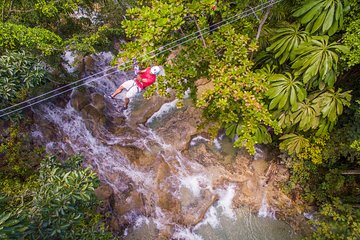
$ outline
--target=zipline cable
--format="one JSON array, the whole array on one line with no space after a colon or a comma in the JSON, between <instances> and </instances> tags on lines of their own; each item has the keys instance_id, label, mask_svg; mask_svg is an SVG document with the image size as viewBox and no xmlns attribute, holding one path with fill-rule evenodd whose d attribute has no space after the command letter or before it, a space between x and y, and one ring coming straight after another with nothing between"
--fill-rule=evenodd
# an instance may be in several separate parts
<instances>
[{"instance_id":1,"label":"zipline cable","mask_svg":"<svg viewBox=\"0 0 360 240\"><path fill-rule=\"evenodd\" d=\"M161 51L157 53L150 57L150 59L155 57L178 46L182 45L199 37L197 36L193 37L182 42L174 46L164 49L163 48L187 38L195 34L200 33L204 35L209 33L219 28L227 25L236 21L240 19L254 14L254 12L262 10L274 5L282 1L282 0L272 2L268 2L258 5L250 10L247 10L219 22L208 27L206 27L198 31L176 40L170 43L164 45L154 50L139 57L140 58L144 57L156 51L161 50ZM0 112L7 110L34 100L46 95L52 93L80 82L84 81L101 73L117 68L117 66L111 67L94 74L78 80L40 95L19 103L0 110ZM79 87L97 80L102 77L114 74L116 72L121 69L118 69L114 71L78 85L56 94L50 96L25 106L21 107L9 112L0 115L2 117L32 106L39 103L62 94L69 91ZM128 61L120 65L124 67L120 70L125 70L125 65L131 61ZM207 29L211 29L203 33L201 32ZM227 22L230 19L232 19L235 18L234 20ZM225 22L225 23L220 25L218 24ZM239 16L238 19L234 17Z\"/></svg>"},{"instance_id":2,"label":"zipline cable","mask_svg":"<svg viewBox=\"0 0 360 240\"><path fill-rule=\"evenodd\" d=\"M98 72L92 75L90 75L88 76L73 82L60 87L49 91L45 93L41 94L37 96L24 101L13 105L0 110L0 112L7 111L5 110L11 109L17 106L34 100L46 95L57 91L61 89L63 89L70 86L82 81L86 80L97 75L107 71L113 68L117 68L115 67L108 67L108 68Z\"/></svg>"},{"instance_id":3,"label":"zipline cable","mask_svg":"<svg viewBox=\"0 0 360 240\"><path fill-rule=\"evenodd\" d=\"M72 88L67 89L63 91L50 96L43 99L42 99L30 104L16 109L1 115L0 114L0 118L4 116L9 115L16 112L21 110L32 106L47 100L57 96L62 95L62 94L81 86L85 84L81 84L81 85L76 86ZM116 69L115 71L111 73L105 74L90 81L88 82L91 82L103 77L114 74L114 73L118 71L120 69ZM126 68L124 68L120 70L124 70Z\"/></svg>"}]
</instances>

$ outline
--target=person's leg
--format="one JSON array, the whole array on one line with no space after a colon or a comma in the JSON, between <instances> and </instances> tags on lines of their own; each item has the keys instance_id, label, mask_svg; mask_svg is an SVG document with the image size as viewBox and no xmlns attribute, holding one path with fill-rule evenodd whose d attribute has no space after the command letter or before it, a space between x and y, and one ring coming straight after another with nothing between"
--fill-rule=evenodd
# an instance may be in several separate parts
<instances>
[{"instance_id":1,"label":"person's leg","mask_svg":"<svg viewBox=\"0 0 360 240\"><path fill-rule=\"evenodd\" d=\"M136 96L136 95L139 91L139 90L135 82L134 82L133 86L127 89L127 92L124 99L124 109L127 109L129 102L130 98L132 98Z\"/></svg>"},{"instance_id":2,"label":"person's leg","mask_svg":"<svg viewBox=\"0 0 360 240\"><path fill-rule=\"evenodd\" d=\"M124 86L122 85L118 87L112 95L111 93L111 97L113 98L120 93L121 93L124 88Z\"/></svg>"},{"instance_id":3,"label":"person's leg","mask_svg":"<svg viewBox=\"0 0 360 240\"><path fill-rule=\"evenodd\" d=\"M111 94L112 99L113 98L117 95L123 91L123 89L129 90L134 84L134 80L128 80L126 81L117 88L114 92L114 93Z\"/></svg>"},{"instance_id":4,"label":"person's leg","mask_svg":"<svg viewBox=\"0 0 360 240\"><path fill-rule=\"evenodd\" d=\"M128 107L129 102L129 98L125 97L124 100L124 108L127 109Z\"/></svg>"}]
</instances>

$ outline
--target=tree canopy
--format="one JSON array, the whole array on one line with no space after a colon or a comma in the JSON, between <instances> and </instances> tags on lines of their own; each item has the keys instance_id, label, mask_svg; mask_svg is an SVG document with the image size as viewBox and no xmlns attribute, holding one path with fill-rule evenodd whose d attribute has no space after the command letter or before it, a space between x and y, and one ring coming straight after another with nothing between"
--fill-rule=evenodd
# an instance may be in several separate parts
<instances>
[{"instance_id":1,"label":"tree canopy","mask_svg":"<svg viewBox=\"0 0 360 240\"><path fill-rule=\"evenodd\" d=\"M42 90L52 85L57 86L74 80L61 66L61 56L67 49L83 55L110 50L125 61L137 57L142 66L162 64L167 72L167 77L159 77L156 85L150 86L144 96L150 97L155 91L164 96L168 95L168 89L173 89L181 101L189 90L195 106L202 108L205 120L213 125L211 132L214 137L223 129L237 147L244 147L253 155L257 144L270 144L291 171L291 179L285 189L293 194L299 184L302 189L302 199L315 206L319 213L314 223L317 227L313 239L355 239L359 234L359 187L358 177L341 174L350 169L359 169L359 145L360 133L358 124L360 88L358 83L360 58L360 39L359 35L360 5L356 0L310 0L306 1L290 0L277 1L181 0L104 1L88 0L38 0L22 1L4 0L0 7L0 86L1 108L32 96L34 88ZM12 221L12 213L7 211L0 216L4 224L0 236L9 236L11 228L22 234L29 230L21 223L25 221L45 226L41 234L59 234L69 230L75 236L79 230L45 217L45 211L61 211L48 205L38 205L56 188L52 189L37 202L35 195L29 203L35 214L33 220L17 212L18 221ZM22 140L10 135L1 142L0 153L7 152L4 162L10 172L28 179L27 169L19 163L19 168L12 168L16 158L22 159L20 146L11 143ZM45 178L57 185L67 185L66 180L72 174L59 168L53 172L58 178ZM42 194L42 175L50 174L43 165L36 186ZM70 216L85 216L70 209L62 221ZM95 177L87 170L82 170L89 180L92 185ZM208 89L199 95L198 87L205 82ZM89 197L86 192L78 206L88 203ZM58 193L71 204L76 200L66 199L68 192ZM49 168L56 167L51 159L46 163ZM184 105L180 100L177 105L180 109ZM14 171L24 169L22 173Z\"/></svg>"}]
</instances>

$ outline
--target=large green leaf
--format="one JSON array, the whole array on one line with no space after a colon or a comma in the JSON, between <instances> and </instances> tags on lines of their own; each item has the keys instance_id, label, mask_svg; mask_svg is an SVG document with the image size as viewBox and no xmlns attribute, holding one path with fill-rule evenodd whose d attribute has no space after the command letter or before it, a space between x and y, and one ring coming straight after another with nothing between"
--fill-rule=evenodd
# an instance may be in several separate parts
<instances>
[{"instance_id":1,"label":"large green leaf","mask_svg":"<svg viewBox=\"0 0 360 240\"><path fill-rule=\"evenodd\" d=\"M279 144L280 149L287 151L290 155L297 154L299 154L303 148L308 146L309 142L307 139L300 135L297 135L292 133L290 134L286 134L281 137L280 136L280 140L284 140Z\"/></svg>"},{"instance_id":2,"label":"large green leaf","mask_svg":"<svg viewBox=\"0 0 360 240\"><path fill-rule=\"evenodd\" d=\"M314 129L318 127L320 118L320 111L319 107L315 104L313 104L309 101L305 101L305 102L299 104L299 107L295 112L291 113L292 124L299 124L298 127L299 130L307 131L310 129Z\"/></svg>"},{"instance_id":3,"label":"large green leaf","mask_svg":"<svg viewBox=\"0 0 360 240\"><path fill-rule=\"evenodd\" d=\"M298 45L308 40L308 32L307 32L300 30L300 25L298 24L294 24L289 27L285 28L281 28L276 30L277 34L270 40L274 41L272 45L267 48L267 51L271 51L275 53L275 58L280 59L278 63L282 64L288 59L293 60L295 54L294 52Z\"/></svg>"},{"instance_id":4,"label":"large green leaf","mask_svg":"<svg viewBox=\"0 0 360 240\"><path fill-rule=\"evenodd\" d=\"M327 118L330 122L334 122L336 121L338 116L342 114L343 108L343 106L349 106L351 98L350 91L342 92L341 88L337 91L333 90L335 89L330 89L325 92L322 93L315 98L314 97L313 103L317 104L321 110L322 116L323 118Z\"/></svg>"},{"instance_id":5,"label":"large green leaf","mask_svg":"<svg viewBox=\"0 0 360 240\"><path fill-rule=\"evenodd\" d=\"M341 0L316 0L318 1L309 0L293 12L293 17L299 17L301 24L306 25L306 30L313 33L318 31L323 34L333 35L336 31L342 28L343 20L343 5Z\"/></svg>"},{"instance_id":6,"label":"large green leaf","mask_svg":"<svg viewBox=\"0 0 360 240\"><path fill-rule=\"evenodd\" d=\"M285 110L291 107L297 107L298 102L303 101L306 96L306 92L303 86L303 83L297 80L289 73L284 74L286 75L280 74L275 74L270 77L269 76L270 84L269 90L267 94L270 99L272 99L269 106L270 111L276 107L279 109L283 109Z\"/></svg>"},{"instance_id":7,"label":"large green leaf","mask_svg":"<svg viewBox=\"0 0 360 240\"><path fill-rule=\"evenodd\" d=\"M317 87L321 89L325 86L332 87L336 79L336 75L333 73L337 72L338 57L338 53L343 52L347 52L349 51L348 47L339 44L335 42L329 44L328 40L328 36L316 36L311 38L311 41L305 42L298 47L296 51L297 56L294 61L291 67L295 70L295 75L298 76L303 75L303 81L307 86L308 88Z\"/></svg>"}]
</instances>

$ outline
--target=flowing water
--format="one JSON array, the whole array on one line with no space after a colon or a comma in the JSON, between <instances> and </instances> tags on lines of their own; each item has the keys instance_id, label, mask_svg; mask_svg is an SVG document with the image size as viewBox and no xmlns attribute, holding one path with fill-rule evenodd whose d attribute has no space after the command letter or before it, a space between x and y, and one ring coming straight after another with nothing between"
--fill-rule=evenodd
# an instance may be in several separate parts
<instances>
[{"instance_id":1,"label":"flowing water","mask_svg":"<svg viewBox=\"0 0 360 240\"><path fill-rule=\"evenodd\" d=\"M233 183L213 184L222 173L215 167L205 167L193 159L187 157L170 141L165 141L157 131L171 115L178 111L175 107L176 100L166 103L156 112L143 123L134 124L131 115L132 111L139 111L136 101L130 104L130 108L125 114L105 108L107 120L125 119L119 127L124 127L125 131L112 131L104 124L92 125L84 118L84 114L72 107L70 101L65 105L50 103L39 106L34 110L39 122L44 121L56 131L56 138L47 138L46 148L49 153L57 153L62 152L66 154L78 153L84 155L87 165L91 166L98 174L102 183L106 184L112 188L116 197L128 196L122 203L131 205L138 195L141 196L140 204L128 211L117 210L117 217L123 219L120 233L122 239L157 239L161 237L175 239L293 239L297 237L288 225L283 222L275 220L274 212L266 203L266 188L263 194L263 201L258 216L251 214L249 208L233 209L233 199L239 186ZM87 86L94 94L101 96L106 93L110 93L127 77L122 72L114 75L106 76L91 83ZM221 137L214 142L202 136L194 136L189 144L190 149L200 143L209 144L221 154L230 142ZM151 159L151 163L140 164L135 162L125 149L139 149L140 154L137 158ZM103 69L110 60L111 55L102 55L96 66L97 71ZM33 132L34 137L45 139L43 131L40 127ZM116 205L112 210L116 212Z\"/></svg>"}]
</instances>

